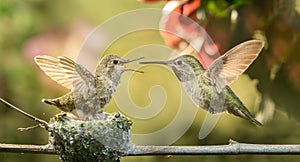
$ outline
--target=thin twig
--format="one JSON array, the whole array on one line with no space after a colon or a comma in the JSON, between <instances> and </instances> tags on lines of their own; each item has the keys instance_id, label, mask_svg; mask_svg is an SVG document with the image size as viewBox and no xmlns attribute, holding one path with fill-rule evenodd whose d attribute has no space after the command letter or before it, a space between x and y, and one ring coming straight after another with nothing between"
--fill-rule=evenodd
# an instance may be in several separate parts
<instances>
[{"instance_id":1,"label":"thin twig","mask_svg":"<svg viewBox=\"0 0 300 162\"><path fill-rule=\"evenodd\" d=\"M39 127L41 125L33 125L35 126L31 126L24 128L18 128L19 131L26 131Z\"/></svg>"},{"instance_id":2,"label":"thin twig","mask_svg":"<svg viewBox=\"0 0 300 162\"><path fill-rule=\"evenodd\" d=\"M231 140L228 145L222 145L200 146L136 146L129 152L125 156L138 156L161 155L231 155L252 154L256 154L263 155L261 154L284 155L300 155L300 145L284 145L254 144L240 143ZM0 152L26 153L49 154L56 154L55 150L49 145L29 145L7 144L0 144Z\"/></svg>"},{"instance_id":3,"label":"thin twig","mask_svg":"<svg viewBox=\"0 0 300 162\"><path fill-rule=\"evenodd\" d=\"M19 108L15 106L1 98L0 97L0 101L7 105L9 107L26 116L31 119L32 119L37 122L41 124L40 125L46 128L48 127L48 123L47 122L36 117L32 115L27 113Z\"/></svg>"}]
</instances>

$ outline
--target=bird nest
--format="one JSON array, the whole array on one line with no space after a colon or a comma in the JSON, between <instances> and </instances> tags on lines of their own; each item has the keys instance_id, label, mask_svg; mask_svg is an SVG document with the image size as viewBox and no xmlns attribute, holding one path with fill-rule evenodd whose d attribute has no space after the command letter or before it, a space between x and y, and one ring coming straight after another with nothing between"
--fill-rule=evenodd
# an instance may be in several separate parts
<instances>
[{"instance_id":1,"label":"bird nest","mask_svg":"<svg viewBox=\"0 0 300 162\"><path fill-rule=\"evenodd\" d=\"M88 121L76 120L65 115L58 115L50 120L49 124L47 129L50 135L49 141L60 156L61 160L70 162L73 161L119 161L120 157L128 152L133 146L130 139L130 127L133 123L128 118L123 115L119 113L113 114L109 114L105 113L105 120L94 120Z\"/></svg>"}]
</instances>

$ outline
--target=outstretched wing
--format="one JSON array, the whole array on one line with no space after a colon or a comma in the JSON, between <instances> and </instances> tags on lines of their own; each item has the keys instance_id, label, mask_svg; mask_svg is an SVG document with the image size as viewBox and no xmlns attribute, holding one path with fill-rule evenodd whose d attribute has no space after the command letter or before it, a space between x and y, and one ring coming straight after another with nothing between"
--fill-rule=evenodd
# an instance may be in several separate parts
<instances>
[{"instance_id":1,"label":"outstretched wing","mask_svg":"<svg viewBox=\"0 0 300 162\"><path fill-rule=\"evenodd\" d=\"M217 59L212 63L204 74L206 77L210 78L213 83L215 86L218 93L220 93L225 86L230 84L235 80L243 73L256 58L262 49L264 45L263 41L257 40L251 40L240 44L231 49L222 56Z\"/></svg>"},{"instance_id":2,"label":"outstretched wing","mask_svg":"<svg viewBox=\"0 0 300 162\"><path fill-rule=\"evenodd\" d=\"M62 56L57 57L57 58L45 55L41 55L43 56L36 56L34 59L37 65L52 79L63 86L71 90L76 90L80 92L86 100L88 96L89 92L95 88L95 79L93 75L87 69L80 65L76 63L70 59L66 57Z\"/></svg>"}]
</instances>

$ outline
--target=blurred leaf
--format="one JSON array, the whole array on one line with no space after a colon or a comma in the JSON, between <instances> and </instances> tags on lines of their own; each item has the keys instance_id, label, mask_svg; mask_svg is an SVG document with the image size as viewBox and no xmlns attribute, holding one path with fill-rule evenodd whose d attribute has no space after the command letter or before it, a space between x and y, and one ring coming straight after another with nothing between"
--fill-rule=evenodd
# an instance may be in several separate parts
<instances>
[{"instance_id":1,"label":"blurred leaf","mask_svg":"<svg viewBox=\"0 0 300 162\"><path fill-rule=\"evenodd\" d=\"M220 17L224 17L228 16L228 9L232 8L233 7L235 8L241 5L246 4L248 4L252 1L250 0L212 0L214 1L210 0L212 1L204 1L202 4L203 7L206 8L207 11L215 16Z\"/></svg>"}]
</instances>

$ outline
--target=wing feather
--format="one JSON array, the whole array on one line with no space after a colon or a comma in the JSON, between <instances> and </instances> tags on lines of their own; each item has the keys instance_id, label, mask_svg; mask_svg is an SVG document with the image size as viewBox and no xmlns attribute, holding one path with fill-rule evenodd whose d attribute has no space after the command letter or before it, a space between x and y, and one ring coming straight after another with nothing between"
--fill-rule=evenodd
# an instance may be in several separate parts
<instances>
[{"instance_id":1,"label":"wing feather","mask_svg":"<svg viewBox=\"0 0 300 162\"><path fill-rule=\"evenodd\" d=\"M63 86L71 90L77 90L85 97L83 98L87 98L90 91L94 89L95 81L94 76L86 69L82 66L76 63L72 60L66 57L62 56L57 57L57 58L45 55L41 55L43 56L36 56L35 59L36 64L52 79Z\"/></svg>"},{"instance_id":2,"label":"wing feather","mask_svg":"<svg viewBox=\"0 0 300 162\"><path fill-rule=\"evenodd\" d=\"M225 86L230 84L240 76L250 65L257 57L262 49L264 45L263 41L257 40L251 40L240 44L231 49L222 56L215 60L210 66L204 74L207 77L211 79L215 86L218 93L220 93Z\"/></svg>"}]
</instances>

